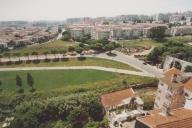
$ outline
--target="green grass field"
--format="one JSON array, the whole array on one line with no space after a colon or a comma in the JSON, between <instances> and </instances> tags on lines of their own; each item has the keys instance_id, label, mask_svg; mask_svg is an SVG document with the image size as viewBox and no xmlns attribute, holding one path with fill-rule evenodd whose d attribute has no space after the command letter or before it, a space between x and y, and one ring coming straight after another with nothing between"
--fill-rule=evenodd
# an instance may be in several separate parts
<instances>
[{"instance_id":1,"label":"green grass field","mask_svg":"<svg viewBox=\"0 0 192 128\"><path fill-rule=\"evenodd\" d=\"M111 60L96 58L92 57L94 58L87 58L84 60L79 60L76 58L72 58L67 61L63 61L55 62L52 61L48 62L41 61L40 63L35 63L31 62L30 64L26 64L24 61L22 64L3 65L0 66L1 68L6 67L13 67L11 68L18 67L41 67L45 66L43 67L50 66L48 67L55 66L98 66L111 68L126 69L126 70L139 71L139 70L134 68L134 67L131 66L123 63Z\"/></svg>"},{"instance_id":2,"label":"green grass field","mask_svg":"<svg viewBox=\"0 0 192 128\"><path fill-rule=\"evenodd\" d=\"M192 42L192 35L188 35L186 36L182 36L170 37L166 39L168 40L178 42L185 43Z\"/></svg>"},{"instance_id":3,"label":"green grass field","mask_svg":"<svg viewBox=\"0 0 192 128\"><path fill-rule=\"evenodd\" d=\"M16 49L9 52L13 56L14 53L18 53L22 56L26 55L24 54L26 53L31 54L33 52L38 52L38 54L44 54L42 53L47 52L51 53L49 52L56 50L56 51L60 51L66 49L70 46L73 46L78 45L73 42L69 42L60 40L56 40L56 41L49 42L40 44L34 45L28 47Z\"/></svg>"},{"instance_id":4,"label":"green grass field","mask_svg":"<svg viewBox=\"0 0 192 128\"><path fill-rule=\"evenodd\" d=\"M25 89L29 89L28 85L27 87L26 76L27 72L31 73L34 78L35 84L34 83L35 88L40 91L44 90L48 91L49 90L63 88L67 86L76 86L82 84L86 84L101 81L109 80L115 78L115 74L108 72L93 70L50 70L52 71L49 70L45 71L18 71L4 72L0 72L0 79L1 79L3 84L2 87L4 91L15 91L19 88L15 85L15 76L17 75L21 76L21 77L23 81L23 88Z\"/></svg>"},{"instance_id":5,"label":"green grass field","mask_svg":"<svg viewBox=\"0 0 192 128\"><path fill-rule=\"evenodd\" d=\"M16 75L19 75L22 79L23 83L23 87L26 93L29 92L29 88L27 84L26 77L27 73L31 73L34 79L34 86L37 90L38 92L59 91L68 91L79 88L90 89L102 88L107 87L113 87L117 85L121 84L123 79L127 79L128 83L147 83L154 79L152 78L144 77L129 75L125 75L114 73L102 71L94 70L44 70L42 71L16 71L0 72L0 78L2 82L2 86L1 87L5 93L8 92L17 93L15 92L19 89L16 85L16 81L15 79Z\"/></svg>"},{"instance_id":6,"label":"green grass field","mask_svg":"<svg viewBox=\"0 0 192 128\"><path fill-rule=\"evenodd\" d=\"M141 47L150 48L153 46L157 47L155 46L161 46L162 44L156 41L148 39L142 39L144 40L138 39L135 40L127 40L119 41L119 45L120 44L124 47L133 48L137 48Z\"/></svg>"}]
</instances>

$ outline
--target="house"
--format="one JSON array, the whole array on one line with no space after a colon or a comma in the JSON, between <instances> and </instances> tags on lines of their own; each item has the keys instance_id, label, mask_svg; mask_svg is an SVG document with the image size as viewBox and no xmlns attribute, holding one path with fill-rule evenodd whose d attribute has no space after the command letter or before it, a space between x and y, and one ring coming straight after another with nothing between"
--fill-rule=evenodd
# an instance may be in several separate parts
<instances>
[{"instance_id":1,"label":"house","mask_svg":"<svg viewBox=\"0 0 192 128\"><path fill-rule=\"evenodd\" d=\"M132 88L128 88L130 89L127 89L110 93L102 95L101 97L101 101L106 113L106 115L108 119L111 123L112 125L117 126L122 123L127 121L128 120L132 118L134 118L143 114L144 113L143 108L143 104L144 104L142 100L138 97L136 95Z\"/></svg>"}]
</instances>

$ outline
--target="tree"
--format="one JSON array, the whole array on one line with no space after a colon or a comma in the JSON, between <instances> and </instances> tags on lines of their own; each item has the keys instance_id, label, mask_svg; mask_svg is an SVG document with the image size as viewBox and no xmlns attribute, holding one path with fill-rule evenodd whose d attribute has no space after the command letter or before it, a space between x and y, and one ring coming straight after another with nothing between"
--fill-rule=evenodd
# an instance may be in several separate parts
<instances>
[{"instance_id":1,"label":"tree","mask_svg":"<svg viewBox=\"0 0 192 128\"><path fill-rule=\"evenodd\" d=\"M0 79L0 93L3 89L2 88L2 81Z\"/></svg>"},{"instance_id":2,"label":"tree","mask_svg":"<svg viewBox=\"0 0 192 128\"><path fill-rule=\"evenodd\" d=\"M27 82L29 86L31 89L30 91L33 92L35 90L33 84L34 86L34 80L31 74L29 73L27 73Z\"/></svg>"},{"instance_id":3,"label":"tree","mask_svg":"<svg viewBox=\"0 0 192 128\"><path fill-rule=\"evenodd\" d=\"M38 61L38 52L32 52L32 55L36 55Z\"/></svg>"},{"instance_id":4,"label":"tree","mask_svg":"<svg viewBox=\"0 0 192 128\"><path fill-rule=\"evenodd\" d=\"M72 46L69 46L68 49L69 52L74 52L75 50L76 49Z\"/></svg>"},{"instance_id":5,"label":"tree","mask_svg":"<svg viewBox=\"0 0 192 128\"><path fill-rule=\"evenodd\" d=\"M62 34L63 38L61 38L65 41L69 41L71 39L71 35L69 31L64 31Z\"/></svg>"},{"instance_id":6,"label":"tree","mask_svg":"<svg viewBox=\"0 0 192 128\"><path fill-rule=\"evenodd\" d=\"M101 51L103 50L103 45L100 43L94 43L96 44L92 44L91 43L90 48L94 50Z\"/></svg>"},{"instance_id":7,"label":"tree","mask_svg":"<svg viewBox=\"0 0 192 128\"><path fill-rule=\"evenodd\" d=\"M72 126L72 128L82 128L88 121L88 116L87 112L86 112L81 108L77 108L73 110L72 110L69 115L68 119Z\"/></svg>"},{"instance_id":8,"label":"tree","mask_svg":"<svg viewBox=\"0 0 192 128\"><path fill-rule=\"evenodd\" d=\"M122 82L123 85L127 85L128 84L126 79L125 78Z\"/></svg>"},{"instance_id":9,"label":"tree","mask_svg":"<svg viewBox=\"0 0 192 128\"><path fill-rule=\"evenodd\" d=\"M114 43L109 43L105 45L105 50L110 52L109 53L111 53L111 51L115 49Z\"/></svg>"},{"instance_id":10,"label":"tree","mask_svg":"<svg viewBox=\"0 0 192 128\"><path fill-rule=\"evenodd\" d=\"M60 26L58 29L58 33L61 33L62 32L62 28Z\"/></svg>"},{"instance_id":11,"label":"tree","mask_svg":"<svg viewBox=\"0 0 192 128\"><path fill-rule=\"evenodd\" d=\"M83 48L79 47L76 47L75 51L79 54L81 54L83 52Z\"/></svg>"},{"instance_id":12,"label":"tree","mask_svg":"<svg viewBox=\"0 0 192 128\"><path fill-rule=\"evenodd\" d=\"M163 51L167 51L163 48L165 47L157 47L153 49L153 51L148 54L146 59L149 61L150 61L154 64L158 63L160 60L160 56L165 52Z\"/></svg>"},{"instance_id":13,"label":"tree","mask_svg":"<svg viewBox=\"0 0 192 128\"><path fill-rule=\"evenodd\" d=\"M186 72L192 72L192 66L186 66L185 71Z\"/></svg>"},{"instance_id":14,"label":"tree","mask_svg":"<svg viewBox=\"0 0 192 128\"><path fill-rule=\"evenodd\" d=\"M4 56L9 58L9 61L11 61L11 53L7 52L3 54Z\"/></svg>"},{"instance_id":15,"label":"tree","mask_svg":"<svg viewBox=\"0 0 192 128\"><path fill-rule=\"evenodd\" d=\"M29 59L29 53L24 53L24 55L28 57L28 61Z\"/></svg>"},{"instance_id":16,"label":"tree","mask_svg":"<svg viewBox=\"0 0 192 128\"><path fill-rule=\"evenodd\" d=\"M47 51L42 53L45 55L45 59L47 59L47 55L49 52L47 52Z\"/></svg>"},{"instance_id":17,"label":"tree","mask_svg":"<svg viewBox=\"0 0 192 128\"><path fill-rule=\"evenodd\" d=\"M154 27L150 29L150 37L153 39L161 40L162 39L165 37L165 32L167 28L168 27L162 26L157 26L159 27Z\"/></svg>"},{"instance_id":18,"label":"tree","mask_svg":"<svg viewBox=\"0 0 192 128\"><path fill-rule=\"evenodd\" d=\"M180 70L181 70L182 66L180 63L181 62L175 61L174 61L170 64L170 68L174 67Z\"/></svg>"},{"instance_id":19,"label":"tree","mask_svg":"<svg viewBox=\"0 0 192 128\"><path fill-rule=\"evenodd\" d=\"M16 75L16 84L19 88L19 91L17 92L22 93L23 92L22 85L22 80L20 76L18 75Z\"/></svg>"}]
</instances>

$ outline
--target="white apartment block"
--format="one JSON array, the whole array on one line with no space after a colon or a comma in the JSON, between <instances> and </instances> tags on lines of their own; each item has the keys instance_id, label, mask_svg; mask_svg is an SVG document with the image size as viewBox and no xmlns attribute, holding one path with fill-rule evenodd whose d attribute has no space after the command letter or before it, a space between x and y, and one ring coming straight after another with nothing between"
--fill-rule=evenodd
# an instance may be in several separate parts
<instances>
[{"instance_id":1,"label":"white apartment block","mask_svg":"<svg viewBox=\"0 0 192 128\"><path fill-rule=\"evenodd\" d=\"M94 25L78 24L80 25L76 24L67 26L67 28L71 31L72 35L71 33L72 38L77 38L83 34L90 34L93 40L94 39L103 39L103 38L119 40L120 39L133 39L145 37L149 37L149 32L151 28L159 26L166 26L167 28L167 25L163 24L157 24L143 23L140 23L136 24L132 24L114 25Z\"/></svg>"},{"instance_id":2,"label":"white apartment block","mask_svg":"<svg viewBox=\"0 0 192 128\"><path fill-rule=\"evenodd\" d=\"M182 19L183 15L179 14L175 15L172 15L170 16L169 23L179 23Z\"/></svg>"},{"instance_id":3,"label":"white apartment block","mask_svg":"<svg viewBox=\"0 0 192 128\"><path fill-rule=\"evenodd\" d=\"M160 78L157 91L156 96L154 107L156 109L160 109L163 111L167 109L167 108L172 109L176 109L178 108L185 107L189 109L192 109L192 75L187 75L179 70L175 68L171 68L164 73L164 77Z\"/></svg>"},{"instance_id":4,"label":"white apartment block","mask_svg":"<svg viewBox=\"0 0 192 128\"><path fill-rule=\"evenodd\" d=\"M174 27L170 29L170 35L174 36L185 35L191 35L192 33L192 26L176 26L178 27Z\"/></svg>"}]
</instances>

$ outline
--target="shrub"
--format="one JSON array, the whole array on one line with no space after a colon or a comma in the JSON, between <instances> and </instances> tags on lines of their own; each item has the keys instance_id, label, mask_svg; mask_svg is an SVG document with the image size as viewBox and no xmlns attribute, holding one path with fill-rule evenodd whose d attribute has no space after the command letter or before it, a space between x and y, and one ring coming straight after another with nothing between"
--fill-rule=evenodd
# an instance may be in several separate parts
<instances>
[{"instance_id":1,"label":"shrub","mask_svg":"<svg viewBox=\"0 0 192 128\"><path fill-rule=\"evenodd\" d=\"M77 58L79 61L83 61L86 60L86 57L77 57Z\"/></svg>"},{"instance_id":2,"label":"shrub","mask_svg":"<svg viewBox=\"0 0 192 128\"><path fill-rule=\"evenodd\" d=\"M32 61L31 60L27 60L26 63L26 64L30 64Z\"/></svg>"},{"instance_id":3,"label":"shrub","mask_svg":"<svg viewBox=\"0 0 192 128\"><path fill-rule=\"evenodd\" d=\"M63 58L60 60L65 61L69 61L69 58Z\"/></svg>"},{"instance_id":4,"label":"shrub","mask_svg":"<svg viewBox=\"0 0 192 128\"><path fill-rule=\"evenodd\" d=\"M184 71L187 72L192 72L192 66L187 66Z\"/></svg>"},{"instance_id":5,"label":"shrub","mask_svg":"<svg viewBox=\"0 0 192 128\"><path fill-rule=\"evenodd\" d=\"M68 119L70 123L72 126L72 128L82 128L88 121L88 115L86 111L85 112L82 108L79 108L75 109L71 111L69 116Z\"/></svg>"}]
</instances>

